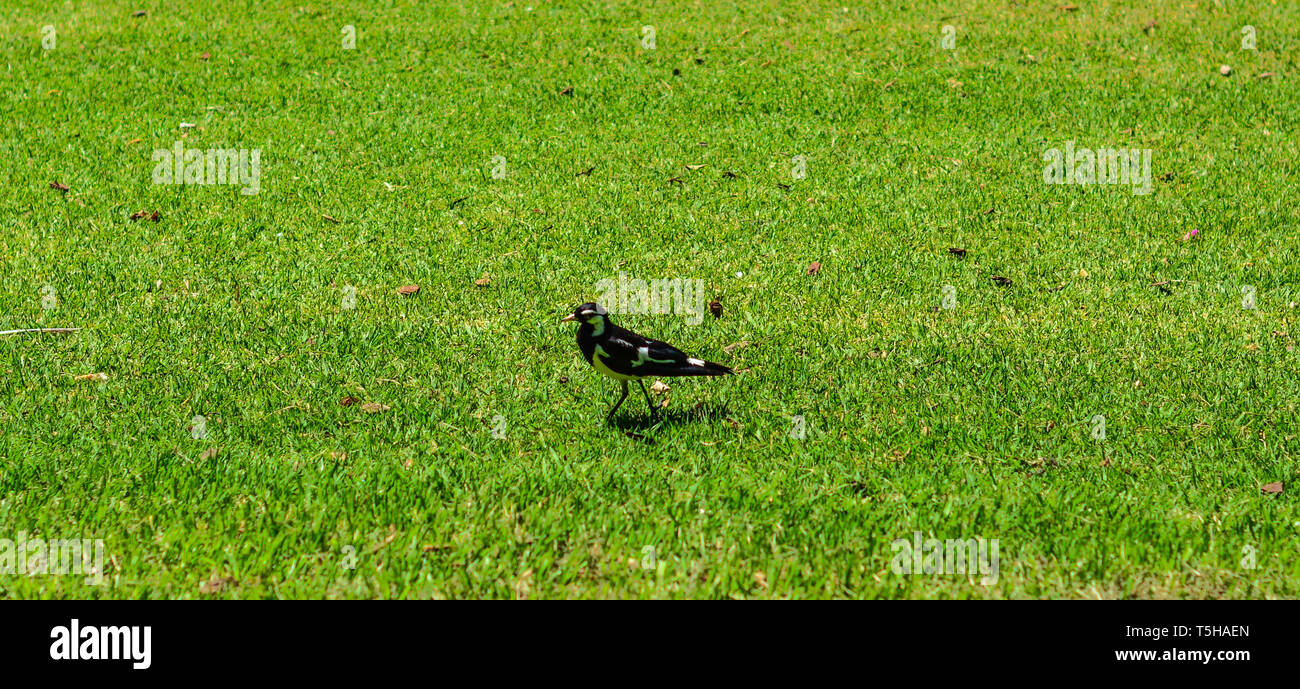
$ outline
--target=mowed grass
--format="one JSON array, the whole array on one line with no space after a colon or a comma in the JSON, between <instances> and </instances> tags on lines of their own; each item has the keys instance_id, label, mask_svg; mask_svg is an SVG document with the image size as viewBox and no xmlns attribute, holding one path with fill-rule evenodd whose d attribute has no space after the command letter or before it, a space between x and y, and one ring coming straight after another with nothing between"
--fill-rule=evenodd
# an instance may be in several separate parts
<instances>
[{"instance_id":1,"label":"mowed grass","mask_svg":"<svg viewBox=\"0 0 1300 689\"><path fill-rule=\"evenodd\" d=\"M1288 2L1190 3L1150 10L1124 3L925 3L913 9L822 3L394 3L33 3L0 11L1 136L0 329L79 326L77 334L0 337L0 537L103 538L108 584L94 588L77 576L0 575L0 597L625 597L720 598L1287 597L1300 595L1298 354L1297 63L1300 10ZM651 425L635 389L612 428L601 422L618 389L582 361L563 316L621 272L638 279L701 279L725 311L695 326L680 315L619 315L620 323L741 371L728 379L671 381L666 423ZM1044 184L1047 148L1151 148L1153 190ZM185 147L261 149L261 188L153 185L153 150ZM999 578L892 573L892 540L998 538ZM1241 49L1241 26L1257 28L1257 51ZM955 27L956 50L941 49L942 25ZM42 50L42 26L56 26L56 47ZM356 49L342 49L344 25L356 26ZM945 285L955 289L955 309L940 308ZM206 418L207 438L194 439L193 417ZM795 179L793 156L806 157L806 178ZM1105 440L1093 438L1095 415L1105 416ZM655 27L655 48L642 47L644 25ZM807 438L790 437L801 415Z\"/></svg>"}]
</instances>

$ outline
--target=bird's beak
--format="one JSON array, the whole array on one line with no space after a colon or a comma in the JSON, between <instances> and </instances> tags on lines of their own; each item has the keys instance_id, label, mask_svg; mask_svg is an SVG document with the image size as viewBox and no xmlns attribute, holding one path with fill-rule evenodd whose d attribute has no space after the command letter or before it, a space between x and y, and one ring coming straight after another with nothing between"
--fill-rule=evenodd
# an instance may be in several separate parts
<instances>
[{"instance_id":1,"label":"bird's beak","mask_svg":"<svg viewBox=\"0 0 1300 689\"><path fill-rule=\"evenodd\" d=\"M576 319L575 315L573 314L569 314L560 321L562 322L566 322L575 321Z\"/></svg>"}]
</instances>

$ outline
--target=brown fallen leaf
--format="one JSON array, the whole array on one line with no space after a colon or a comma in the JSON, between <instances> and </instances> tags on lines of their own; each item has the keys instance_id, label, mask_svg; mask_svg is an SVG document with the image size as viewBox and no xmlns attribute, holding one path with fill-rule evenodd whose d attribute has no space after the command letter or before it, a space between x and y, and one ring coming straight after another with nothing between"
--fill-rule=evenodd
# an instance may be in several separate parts
<instances>
[{"instance_id":1,"label":"brown fallen leaf","mask_svg":"<svg viewBox=\"0 0 1300 689\"><path fill-rule=\"evenodd\" d=\"M1272 72L1267 71L1259 73L1256 78L1263 79L1267 79L1276 75Z\"/></svg>"},{"instance_id":2,"label":"brown fallen leaf","mask_svg":"<svg viewBox=\"0 0 1300 689\"><path fill-rule=\"evenodd\" d=\"M716 300L712 300L709 305L709 310L715 319L721 318L723 312L723 308L720 302Z\"/></svg>"},{"instance_id":3,"label":"brown fallen leaf","mask_svg":"<svg viewBox=\"0 0 1300 689\"><path fill-rule=\"evenodd\" d=\"M397 539L398 533L394 524L390 524L387 536L382 540L370 546L367 550L372 553L380 551Z\"/></svg>"},{"instance_id":4,"label":"brown fallen leaf","mask_svg":"<svg viewBox=\"0 0 1300 689\"><path fill-rule=\"evenodd\" d=\"M341 221L331 216L326 214L322 214L322 218L332 223L337 224L341 223Z\"/></svg>"},{"instance_id":5,"label":"brown fallen leaf","mask_svg":"<svg viewBox=\"0 0 1300 689\"><path fill-rule=\"evenodd\" d=\"M807 271L807 275L815 275L819 273L821 269L821 263L817 261L814 261L808 266Z\"/></svg>"},{"instance_id":6,"label":"brown fallen leaf","mask_svg":"<svg viewBox=\"0 0 1300 689\"><path fill-rule=\"evenodd\" d=\"M199 592L207 594L218 594L236 581L233 577L213 577L212 579L199 583Z\"/></svg>"},{"instance_id":7,"label":"brown fallen leaf","mask_svg":"<svg viewBox=\"0 0 1300 689\"><path fill-rule=\"evenodd\" d=\"M1232 68L1227 65L1221 65L1218 71L1221 75L1226 77L1232 75Z\"/></svg>"},{"instance_id":8,"label":"brown fallen leaf","mask_svg":"<svg viewBox=\"0 0 1300 689\"><path fill-rule=\"evenodd\" d=\"M52 181L49 185L50 188L57 190L64 193L68 192L70 188L68 186L57 181Z\"/></svg>"},{"instance_id":9,"label":"brown fallen leaf","mask_svg":"<svg viewBox=\"0 0 1300 689\"><path fill-rule=\"evenodd\" d=\"M127 145L133 145L142 141L143 140L139 138L135 138L127 142Z\"/></svg>"},{"instance_id":10,"label":"brown fallen leaf","mask_svg":"<svg viewBox=\"0 0 1300 689\"><path fill-rule=\"evenodd\" d=\"M740 342L734 343L723 347L723 351L729 354L733 353L738 350L752 345L749 341L742 341Z\"/></svg>"},{"instance_id":11,"label":"brown fallen leaf","mask_svg":"<svg viewBox=\"0 0 1300 689\"><path fill-rule=\"evenodd\" d=\"M1012 280L1003 276L997 275L993 275L991 279L996 283L1002 286L1008 286L1012 284Z\"/></svg>"},{"instance_id":12,"label":"brown fallen leaf","mask_svg":"<svg viewBox=\"0 0 1300 689\"><path fill-rule=\"evenodd\" d=\"M403 296L409 296L417 293L420 289L419 285L412 284L400 286L396 291Z\"/></svg>"},{"instance_id":13,"label":"brown fallen leaf","mask_svg":"<svg viewBox=\"0 0 1300 689\"><path fill-rule=\"evenodd\" d=\"M707 166L705 164L698 164L694 165L690 164L686 164L685 168L691 171L699 170Z\"/></svg>"},{"instance_id":14,"label":"brown fallen leaf","mask_svg":"<svg viewBox=\"0 0 1300 689\"><path fill-rule=\"evenodd\" d=\"M1076 5L1069 4L1063 5L1058 8L1062 10L1071 12L1076 11L1080 8Z\"/></svg>"},{"instance_id":15,"label":"brown fallen leaf","mask_svg":"<svg viewBox=\"0 0 1300 689\"><path fill-rule=\"evenodd\" d=\"M357 404L360 400L353 396L349 395L344 397L339 400L339 405L344 407L348 407Z\"/></svg>"},{"instance_id":16,"label":"brown fallen leaf","mask_svg":"<svg viewBox=\"0 0 1300 689\"><path fill-rule=\"evenodd\" d=\"M474 284L481 287L485 287L491 285L491 280L485 272L480 278L475 280Z\"/></svg>"},{"instance_id":17,"label":"brown fallen leaf","mask_svg":"<svg viewBox=\"0 0 1300 689\"><path fill-rule=\"evenodd\" d=\"M573 95L573 86L570 85L565 87L564 89L560 91L560 95L569 96Z\"/></svg>"},{"instance_id":18,"label":"brown fallen leaf","mask_svg":"<svg viewBox=\"0 0 1300 689\"><path fill-rule=\"evenodd\" d=\"M589 176L594 171L595 167L593 166L575 174L575 177L582 176Z\"/></svg>"},{"instance_id":19,"label":"brown fallen leaf","mask_svg":"<svg viewBox=\"0 0 1300 689\"><path fill-rule=\"evenodd\" d=\"M212 447L205 451L199 455L199 460L204 461L214 458L219 454L219 449L216 447Z\"/></svg>"},{"instance_id":20,"label":"brown fallen leaf","mask_svg":"<svg viewBox=\"0 0 1300 689\"><path fill-rule=\"evenodd\" d=\"M148 213L142 210L134 213L129 216L129 220L136 220L147 217Z\"/></svg>"},{"instance_id":21,"label":"brown fallen leaf","mask_svg":"<svg viewBox=\"0 0 1300 689\"><path fill-rule=\"evenodd\" d=\"M348 456L346 452L342 451L330 451L329 454L330 459L341 462L346 460Z\"/></svg>"},{"instance_id":22,"label":"brown fallen leaf","mask_svg":"<svg viewBox=\"0 0 1300 689\"><path fill-rule=\"evenodd\" d=\"M670 391L670 387L666 384L661 381L657 380L650 386L650 391L658 394L662 394Z\"/></svg>"},{"instance_id":23,"label":"brown fallen leaf","mask_svg":"<svg viewBox=\"0 0 1300 689\"><path fill-rule=\"evenodd\" d=\"M93 373L76 376L74 379L78 381L97 381L102 382L108 380L108 374L101 372Z\"/></svg>"},{"instance_id":24,"label":"brown fallen leaf","mask_svg":"<svg viewBox=\"0 0 1300 689\"><path fill-rule=\"evenodd\" d=\"M1279 494L1283 492L1283 483L1279 481L1266 484L1261 487L1261 491L1266 494Z\"/></svg>"},{"instance_id":25,"label":"brown fallen leaf","mask_svg":"<svg viewBox=\"0 0 1300 689\"><path fill-rule=\"evenodd\" d=\"M368 402L361 405L361 409L366 412L372 414L381 413L389 410L392 408L389 406L374 402Z\"/></svg>"},{"instance_id":26,"label":"brown fallen leaf","mask_svg":"<svg viewBox=\"0 0 1300 689\"><path fill-rule=\"evenodd\" d=\"M199 55L199 59L205 61L210 59L212 55L208 52L204 52Z\"/></svg>"},{"instance_id":27,"label":"brown fallen leaf","mask_svg":"<svg viewBox=\"0 0 1300 689\"><path fill-rule=\"evenodd\" d=\"M963 248L951 247L947 250L950 254L958 257L965 257L967 253L967 250Z\"/></svg>"}]
</instances>

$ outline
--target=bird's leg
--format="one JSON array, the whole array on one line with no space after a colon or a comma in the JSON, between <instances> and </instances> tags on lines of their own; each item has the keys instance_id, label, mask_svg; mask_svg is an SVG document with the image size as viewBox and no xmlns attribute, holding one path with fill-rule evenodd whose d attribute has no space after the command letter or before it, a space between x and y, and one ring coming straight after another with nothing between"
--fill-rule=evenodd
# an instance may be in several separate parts
<instances>
[{"instance_id":1,"label":"bird's leg","mask_svg":"<svg viewBox=\"0 0 1300 689\"><path fill-rule=\"evenodd\" d=\"M637 380L642 390L650 410L651 418L657 421L658 417L658 412L651 400L645 387L643 381Z\"/></svg>"},{"instance_id":2,"label":"bird's leg","mask_svg":"<svg viewBox=\"0 0 1300 689\"><path fill-rule=\"evenodd\" d=\"M622 381L622 394L607 416L607 423L612 423L613 418L615 413L629 394L629 387L627 381Z\"/></svg>"}]
</instances>

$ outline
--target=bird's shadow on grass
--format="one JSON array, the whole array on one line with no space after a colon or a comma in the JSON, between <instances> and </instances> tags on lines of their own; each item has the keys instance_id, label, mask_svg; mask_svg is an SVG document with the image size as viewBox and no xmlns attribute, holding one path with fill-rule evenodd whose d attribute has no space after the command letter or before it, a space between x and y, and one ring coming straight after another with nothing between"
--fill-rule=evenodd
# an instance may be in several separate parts
<instances>
[{"instance_id":1,"label":"bird's shadow on grass","mask_svg":"<svg viewBox=\"0 0 1300 689\"><path fill-rule=\"evenodd\" d=\"M692 423L718 424L724 421L729 415L728 407L724 404L712 403L701 403L690 409L676 409L661 413L657 420L645 412L634 415L624 415L616 417L613 421L613 426L619 430L630 434L660 426L667 427L683 426Z\"/></svg>"}]
</instances>

